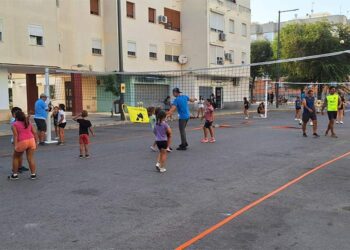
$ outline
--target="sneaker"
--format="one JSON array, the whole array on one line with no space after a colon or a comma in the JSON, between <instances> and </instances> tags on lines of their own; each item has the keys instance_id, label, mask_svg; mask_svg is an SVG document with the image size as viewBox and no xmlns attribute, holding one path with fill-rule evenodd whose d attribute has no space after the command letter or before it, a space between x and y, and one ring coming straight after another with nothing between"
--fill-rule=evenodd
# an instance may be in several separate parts
<instances>
[{"instance_id":1,"label":"sneaker","mask_svg":"<svg viewBox=\"0 0 350 250\"><path fill-rule=\"evenodd\" d=\"M309 122L311 123L308 125L313 126L313 122Z\"/></svg>"},{"instance_id":2,"label":"sneaker","mask_svg":"<svg viewBox=\"0 0 350 250\"><path fill-rule=\"evenodd\" d=\"M209 141L209 143L215 143L216 141L216 139L215 138L211 138Z\"/></svg>"},{"instance_id":3,"label":"sneaker","mask_svg":"<svg viewBox=\"0 0 350 250\"><path fill-rule=\"evenodd\" d=\"M208 143L210 141L206 138L205 138L201 140L201 143Z\"/></svg>"},{"instance_id":4,"label":"sneaker","mask_svg":"<svg viewBox=\"0 0 350 250\"><path fill-rule=\"evenodd\" d=\"M331 137L333 138L337 138L339 137L335 134L332 134Z\"/></svg>"},{"instance_id":5,"label":"sneaker","mask_svg":"<svg viewBox=\"0 0 350 250\"><path fill-rule=\"evenodd\" d=\"M340 121L340 124L344 124L344 122L342 121Z\"/></svg>"},{"instance_id":6,"label":"sneaker","mask_svg":"<svg viewBox=\"0 0 350 250\"><path fill-rule=\"evenodd\" d=\"M90 157L90 155L85 155L85 158L89 159Z\"/></svg>"},{"instance_id":7,"label":"sneaker","mask_svg":"<svg viewBox=\"0 0 350 250\"><path fill-rule=\"evenodd\" d=\"M59 146L64 146L65 145L62 141L59 145L58 143Z\"/></svg>"},{"instance_id":8,"label":"sneaker","mask_svg":"<svg viewBox=\"0 0 350 250\"><path fill-rule=\"evenodd\" d=\"M182 151L186 151L187 149L187 147L180 146L175 150Z\"/></svg>"},{"instance_id":9,"label":"sneaker","mask_svg":"<svg viewBox=\"0 0 350 250\"><path fill-rule=\"evenodd\" d=\"M39 145L41 146L45 146L46 145L45 142L40 142Z\"/></svg>"},{"instance_id":10,"label":"sneaker","mask_svg":"<svg viewBox=\"0 0 350 250\"><path fill-rule=\"evenodd\" d=\"M313 133L313 136L316 138L320 137L317 133Z\"/></svg>"},{"instance_id":11,"label":"sneaker","mask_svg":"<svg viewBox=\"0 0 350 250\"><path fill-rule=\"evenodd\" d=\"M166 172L167 171L166 168L159 168L159 172L162 173Z\"/></svg>"},{"instance_id":12,"label":"sneaker","mask_svg":"<svg viewBox=\"0 0 350 250\"><path fill-rule=\"evenodd\" d=\"M300 119L296 118L295 117L295 121L298 121Z\"/></svg>"},{"instance_id":13,"label":"sneaker","mask_svg":"<svg viewBox=\"0 0 350 250\"><path fill-rule=\"evenodd\" d=\"M307 135L306 133L305 133L303 133L303 137L305 137L306 139Z\"/></svg>"},{"instance_id":14,"label":"sneaker","mask_svg":"<svg viewBox=\"0 0 350 250\"><path fill-rule=\"evenodd\" d=\"M36 178L36 174L31 174L30 177L31 180L35 180Z\"/></svg>"},{"instance_id":15,"label":"sneaker","mask_svg":"<svg viewBox=\"0 0 350 250\"><path fill-rule=\"evenodd\" d=\"M20 172L24 172L29 171L29 168L24 167L26 166L21 166L19 169Z\"/></svg>"},{"instance_id":16,"label":"sneaker","mask_svg":"<svg viewBox=\"0 0 350 250\"><path fill-rule=\"evenodd\" d=\"M82 159L83 159L83 155L79 155L79 158Z\"/></svg>"},{"instance_id":17,"label":"sneaker","mask_svg":"<svg viewBox=\"0 0 350 250\"><path fill-rule=\"evenodd\" d=\"M58 140L59 138L60 137L55 137L54 140Z\"/></svg>"},{"instance_id":18,"label":"sneaker","mask_svg":"<svg viewBox=\"0 0 350 250\"><path fill-rule=\"evenodd\" d=\"M160 163L158 161L155 166L157 171L159 172L160 170Z\"/></svg>"},{"instance_id":19,"label":"sneaker","mask_svg":"<svg viewBox=\"0 0 350 250\"><path fill-rule=\"evenodd\" d=\"M11 180L18 180L19 178L18 174L10 174L12 175L8 176L8 179Z\"/></svg>"},{"instance_id":20,"label":"sneaker","mask_svg":"<svg viewBox=\"0 0 350 250\"><path fill-rule=\"evenodd\" d=\"M172 152L173 149L170 147L168 147L167 150L167 152Z\"/></svg>"},{"instance_id":21,"label":"sneaker","mask_svg":"<svg viewBox=\"0 0 350 250\"><path fill-rule=\"evenodd\" d=\"M337 124L339 124L339 121L334 122Z\"/></svg>"},{"instance_id":22,"label":"sneaker","mask_svg":"<svg viewBox=\"0 0 350 250\"><path fill-rule=\"evenodd\" d=\"M245 120L248 120L249 118L250 117L245 117Z\"/></svg>"},{"instance_id":23,"label":"sneaker","mask_svg":"<svg viewBox=\"0 0 350 250\"><path fill-rule=\"evenodd\" d=\"M150 149L154 152L158 151L157 150L154 146L150 146Z\"/></svg>"}]
</instances>

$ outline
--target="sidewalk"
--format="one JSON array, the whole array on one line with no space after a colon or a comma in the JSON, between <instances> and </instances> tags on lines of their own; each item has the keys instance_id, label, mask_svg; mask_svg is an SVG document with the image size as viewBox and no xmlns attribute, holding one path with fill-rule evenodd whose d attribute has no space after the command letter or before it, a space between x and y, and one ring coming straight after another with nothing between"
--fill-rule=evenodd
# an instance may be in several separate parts
<instances>
[{"instance_id":1,"label":"sidewalk","mask_svg":"<svg viewBox=\"0 0 350 250\"><path fill-rule=\"evenodd\" d=\"M115 115L111 117L110 113L90 113L88 119L90 120L94 127L113 126L125 124L129 124L129 121L121 121L119 115ZM215 114L217 116L234 115L241 114L244 112L240 109L232 109L228 110L225 109L221 110L216 110ZM9 122L0 122L0 136L4 136L12 134L11 128ZM77 129L79 125L73 121L71 113L67 112L67 124L66 129ZM289 106L283 106L278 109L270 106L268 111L277 111L290 110L293 109ZM250 113L256 113L257 104L253 104L250 109ZM191 113L193 113L194 109L191 109ZM52 131L54 131L53 124L52 125ZM176 117L176 114L173 116Z\"/></svg>"}]
</instances>

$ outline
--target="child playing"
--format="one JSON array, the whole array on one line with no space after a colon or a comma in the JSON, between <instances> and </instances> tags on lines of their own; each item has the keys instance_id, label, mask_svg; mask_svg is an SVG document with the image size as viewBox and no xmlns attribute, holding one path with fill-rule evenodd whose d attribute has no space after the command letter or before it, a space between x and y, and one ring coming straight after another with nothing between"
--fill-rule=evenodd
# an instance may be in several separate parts
<instances>
[{"instance_id":1,"label":"child playing","mask_svg":"<svg viewBox=\"0 0 350 250\"><path fill-rule=\"evenodd\" d=\"M13 107L11 110L12 118L11 116L10 122L11 128L16 121L16 118L15 117L17 112L22 111L22 109L18 107ZM19 165L18 172L21 173L29 170L29 169L23 166L23 160L21 156L19 160ZM11 144L14 144L14 139L12 135L11 140Z\"/></svg>"},{"instance_id":2,"label":"child playing","mask_svg":"<svg viewBox=\"0 0 350 250\"><path fill-rule=\"evenodd\" d=\"M83 110L81 114L73 118L73 120L79 123L79 135L80 153L79 157L81 160L84 156L85 154L85 158L89 158L89 151L88 147L89 143L89 130L92 136L94 136L94 133L92 129L92 125L90 121L86 119L88 116L88 112L85 110Z\"/></svg>"},{"instance_id":3,"label":"child playing","mask_svg":"<svg viewBox=\"0 0 350 250\"><path fill-rule=\"evenodd\" d=\"M153 132L156 122L156 118L155 111L156 111L155 107L150 107L148 108L148 112L150 123L150 125ZM155 140L152 146L150 146L150 147L153 152L156 152L157 151L156 147L156 143Z\"/></svg>"},{"instance_id":4,"label":"child playing","mask_svg":"<svg viewBox=\"0 0 350 250\"><path fill-rule=\"evenodd\" d=\"M210 99L206 99L208 100L205 103L205 108L204 117L202 117L202 119L205 118L205 123L203 127L204 134L204 138L200 141L203 143L209 143L207 142L213 143L216 141L214 135L213 123L214 121L214 108L211 100ZM208 140L208 129L211 137L211 138L212 139Z\"/></svg>"},{"instance_id":5,"label":"child playing","mask_svg":"<svg viewBox=\"0 0 350 250\"><path fill-rule=\"evenodd\" d=\"M55 140L59 139L58 124L58 118L59 108L60 107L56 106L54 108L51 116L53 120L55 132L56 138L55 136Z\"/></svg>"},{"instance_id":6,"label":"child playing","mask_svg":"<svg viewBox=\"0 0 350 250\"><path fill-rule=\"evenodd\" d=\"M299 96L297 96L295 102L295 121L298 121L300 125L302 124L301 115L301 104L302 104L301 100Z\"/></svg>"},{"instance_id":7,"label":"child playing","mask_svg":"<svg viewBox=\"0 0 350 250\"><path fill-rule=\"evenodd\" d=\"M7 177L11 180L19 180L18 174L18 170L21 164L23 153L26 152L26 155L31 172L30 179L36 179L36 168L34 158L34 153L38 141L38 137L34 128L30 123L28 118L26 116L22 111L17 111L15 114L16 122L14 122L12 126L14 147L13 159L13 163L12 174Z\"/></svg>"},{"instance_id":8,"label":"child playing","mask_svg":"<svg viewBox=\"0 0 350 250\"><path fill-rule=\"evenodd\" d=\"M245 96L244 98L244 111L245 119L248 120L249 118L249 112L248 112L250 105L248 100Z\"/></svg>"},{"instance_id":9,"label":"child playing","mask_svg":"<svg viewBox=\"0 0 350 250\"><path fill-rule=\"evenodd\" d=\"M156 137L156 143L158 147L159 151L159 156L158 154L157 160L156 167L159 172L162 173L166 172L165 164L166 162L167 154L167 150L171 144L172 132L169 126L165 121L166 117L166 112L162 110L158 112L157 116L157 120L154 129L154 133Z\"/></svg>"},{"instance_id":10,"label":"child playing","mask_svg":"<svg viewBox=\"0 0 350 250\"><path fill-rule=\"evenodd\" d=\"M66 120L65 109L65 105L63 104L59 104L58 120L59 139L59 141L57 145L64 145L65 136L64 129L66 126Z\"/></svg>"}]
</instances>

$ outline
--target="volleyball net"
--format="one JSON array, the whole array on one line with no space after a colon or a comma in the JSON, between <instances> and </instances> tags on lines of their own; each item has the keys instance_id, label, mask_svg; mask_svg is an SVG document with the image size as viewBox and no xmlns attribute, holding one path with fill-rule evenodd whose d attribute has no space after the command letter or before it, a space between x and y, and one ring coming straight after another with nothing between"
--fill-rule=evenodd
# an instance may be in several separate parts
<instances>
[{"instance_id":1,"label":"volleyball net","mask_svg":"<svg viewBox=\"0 0 350 250\"><path fill-rule=\"evenodd\" d=\"M347 97L350 87L349 83L350 67L350 50L333 53L252 64L232 65L229 59L225 60L223 66L214 65L209 68L166 71L130 72L118 72L102 73L87 71L63 70L50 70L49 79L49 85L50 99L53 105L65 104L67 111L72 111L82 109L92 112L104 112L119 113L119 102L130 106L155 107L167 108L167 98L173 100L172 89L178 87L183 94L199 99L211 99L218 110L235 111L243 110L243 98L247 97L251 104L251 110L255 110L261 102L270 109L281 108L292 108L297 96L301 96L308 89L312 88L315 92L315 96L319 99L323 99L327 92L328 86L333 85L337 87L341 93ZM191 105L191 112L194 116L199 106L198 102ZM39 91L44 92L44 88L39 86Z\"/></svg>"}]
</instances>

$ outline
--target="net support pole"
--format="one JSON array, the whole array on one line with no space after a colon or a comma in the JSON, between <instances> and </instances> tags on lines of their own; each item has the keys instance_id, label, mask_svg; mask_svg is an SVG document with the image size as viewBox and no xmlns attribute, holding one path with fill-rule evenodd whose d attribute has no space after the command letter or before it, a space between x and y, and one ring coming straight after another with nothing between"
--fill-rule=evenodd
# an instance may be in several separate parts
<instances>
[{"instance_id":1,"label":"net support pole","mask_svg":"<svg viewBox=\"0 0 350 250\"><path fill-rule=\"evenodd\" d=\"M48 110L48 115L46 120L47 126L46 140L45 142L46 144L50 144L57 143L57 141L52 141L52 136L51 117L50 113ZM45 68L45 91L44 91L46 96L48 97L47 102L50 102L50 98L49 100L50 95L50 91L49 76L49 69L47 68Z\"/></svg>"},{"instance_id":2,"label":"net support pole","mask_svg":"<svg viewBox=\"0 0 350 250\"><path fill-rule=\"evenodd\" d=\"M268 100L268 85L269 79L267 76L265 79L265 101L264 99L265 103L265 113L264 118L267 118Z\"/></svg>"}]
</instances>

